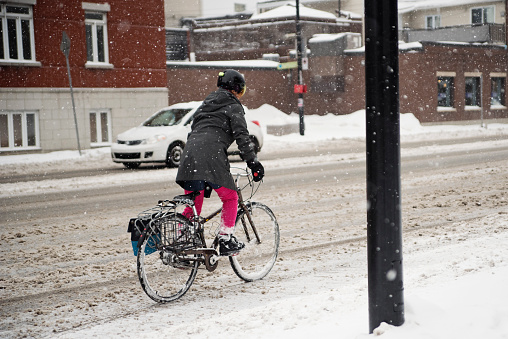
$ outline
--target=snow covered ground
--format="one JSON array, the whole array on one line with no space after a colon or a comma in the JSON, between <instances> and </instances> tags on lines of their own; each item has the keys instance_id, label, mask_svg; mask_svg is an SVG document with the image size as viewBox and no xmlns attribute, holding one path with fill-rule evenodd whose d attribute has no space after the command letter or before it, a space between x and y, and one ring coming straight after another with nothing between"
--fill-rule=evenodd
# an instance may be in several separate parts
<instances>
[{"instance_id":1,"label":"snow covered ground","mask_svg":"<svg viewBox=\"0 0 508 339\"><path fill-rule=\"evenodd\" d=\"M184 302L170 306L145 308L142 313L130 314L51 335L58 338L113 337L151 338L155 337L210 338L229 336L247 338L369 338L377 336L388 339L469 338L508 338L508 288L508 210L494 214L450 223L438 232L420 235L412 234L405 239L411 246L404 246L404 271L405 297L405 324L399 327L383 324L372 333L368 334L368 307L365 246L343 249L347 255L335 256L330 254L333 249L323 249L314 269L319 266L336 284L325 287L319 274L310 273L290 258L277 263L276 271L303 270L297 280L270 282L270 276L256 286L266 286L267 292L259 295L260 303L255 303L249 296L249 290L238 289L234 294L234 303L227 318L223 312L215 315L213 311L213 301ZM328 140L365 138L364 112L360 111L347 116L306 116L306 135L266 136L264 152L271 152L298 144L305 145ZM422 126L412 114L402 114L401 119L401 140L408 141L497 136L495 140L466 145L479 148L494 144L505 147L508 142L508 124L490 124L485 128L475 125L456 125ZM86 150L81 158L76 151L65 151L46 154L0 156L0 173L31 173L34 167L53 169L58 166L79 168L88 164L109 164L109 148ZM167 171L143 173L129 171L119 174L93 177L0 184L0 197L74 189L83 185L119 185L135 180L158 180L157 175L169 176ZM296 117L281 116L272 106L249 112L266 124L283 124L297 121ZM184 315L187 319L205 308L211 310L190 328L188 321L175 320L175 314ZM291 289L305 292L291 296ZM277 290L286 291L281 298L277 296ZM273 166L284 166L277 161L270 161ZM349 155L361 160L364 154ZM0 338L3 325L0 319ZM202 292L190 290L195 295ZM426 151L420 147L417 152ZM225 293L222 299L230 297Z\"/></svg>"}]
</instances>

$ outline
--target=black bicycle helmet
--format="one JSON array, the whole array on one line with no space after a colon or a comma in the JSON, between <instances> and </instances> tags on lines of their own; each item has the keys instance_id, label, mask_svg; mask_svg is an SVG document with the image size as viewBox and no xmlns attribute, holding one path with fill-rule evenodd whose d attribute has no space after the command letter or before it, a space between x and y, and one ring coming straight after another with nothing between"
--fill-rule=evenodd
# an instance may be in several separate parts
<instances>
[{"instance_id":1,"label":"black bicycle helmet","mask_svg":"<svg viewBox=\"0 0 508 339\"><path fill-rule=\"evenodd\" d=\"M227 69L227 70L220 72L217 82L217 86L228 90L232 90L238 93L243 95L246 89L246 84L244 76L240 73L232 69Z\"/></svg>"}]
</instances>

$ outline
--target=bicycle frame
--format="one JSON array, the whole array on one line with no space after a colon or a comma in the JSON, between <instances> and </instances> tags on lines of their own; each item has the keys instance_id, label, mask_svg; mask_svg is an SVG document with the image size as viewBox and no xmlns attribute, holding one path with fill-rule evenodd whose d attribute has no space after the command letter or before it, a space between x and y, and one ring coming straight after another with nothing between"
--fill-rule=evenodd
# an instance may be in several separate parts
<instances>
[{"instance_id":1,"label":"bicycle frame","mask_svg":"<svg viewBox=\"0 0 508 339\"><path fill-rule=\"evenodd\" d=\"M159 211L156 218L152 218L153 221L160 217L169 213L176 213L176 209L178 205L184 205L192 208L194 219L192 222L198 238L203 247L190 249L183 249L178 251L178 255L185 256L192 255L203 256L205 258L195 258L189 259L203 262L208 271L213 271L217 267L219 255L216 250L218 243L218 236L215 237L210 247L207 246L204 231L204 224L211 220L221 213L223 209L222 207L213 212L209 215L205 217L201 217L197 215L197 211L194 204L193 196L184 195L177 201L168 201L170 200L159 201ZM235 173L236 179L235 178L236 189L238 196L238 211L244 211L249 223L243 217L241 221L247 240L251 241L252 237L249 231L248 224L250 225L255 238L259 245L261 241L254 222L252 218L248 207L243 198L242 191L238 183L240 177L244 176L248 178L248 174L239 173ZM146 231L141 235L138 247L142 244L142 238L146 235ZM152 229L154 226L151 222L147 228Z\"/></svg>"},{"instance_id":2,"label":"bicycle frame","mask_svg":"<svg viewBox=\"0 0 508 339\"><path fill-rule=\"evenodd\" d=\"M242 191L238 183L240 176L249 176L246 174L236 173L236 180L235 178L236 189L238 196L238 210L243 210L251 227L257 242L261 244L261 240L259 236L254 222L247 206L243 198ZM205 255L205 258L204 262L207 269L210 270L209 263L210 261L210 256L219 256L215 249L218 244L218 237L216 236L213 241L211 247L201 248L193 250L186 250L183 254ZM198 216L197 220L198 225L197 229L202 243L206 246L206 240L204 234L204 224L213 219L222 212L223 208L221 207L207 216L203 217ZM247 240L250 241L251 237L246 220L242 218L241 222L244 229ZM197 212L194 205L186 204L188 206L192 208L194 216L197 217ZM216 262L211 264L211 266L215 266L211 270L214 270L216 266Z\"/></svg>"},{"instance_id":3,"label":"bicycle frame","mask_svg":"<svg viewBox=\"0 0 508 339\"><path fill-rule=\"evenodd\" d=\"M238 210L246 211L246 214L255 236L258 243L261 243L260 238L258 234L253 220L246 204L243 199L242 191L238 184L239 177L243 176L247 176L240 173L236 173L237 178L235 179L236 189L238 196ZM198 222L202 225L214 218L222 212L222 207L205 217L200 217ZM251 239L247 226L246 221L242 219L242 225L245 231L246 236L249 242ZM194 215L197 215L195 208L193 208ZM215 243L216 239L215 238L213 245L215 247Z\"/></svg>"}]
</instances>

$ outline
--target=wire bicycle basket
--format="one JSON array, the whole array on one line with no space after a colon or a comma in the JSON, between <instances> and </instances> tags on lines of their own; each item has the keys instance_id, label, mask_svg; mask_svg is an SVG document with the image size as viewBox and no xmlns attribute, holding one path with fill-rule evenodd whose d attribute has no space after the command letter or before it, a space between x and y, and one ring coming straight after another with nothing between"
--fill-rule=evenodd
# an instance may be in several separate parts
<instances>
[{"instance_id":1,"label":"wire bicycle basket","mask_svg":"<svg viewBox=\"0 0 508 339\"><path fill-rule=\"evenodd\" d=\"M195 223L190 221L178 212L177 214L176 204L172 204L163 206L161 203L159 205L139 213L137 218L130 219L128 232L131 232L131 239L134 255L137 255L140 246L139 242L143 234L149 237L147 246L144 253L149 254L163 249L175 253L179 253L185 250L195 248L199 246L199 241L196 233L199 226Z\"/></svg>"},{"instance_id":2,"label":"wire bicycle basket","mask_svg":"<svg viewBox=\"0 0 508 339\"><path fill-rule=\"evenodd\" d=\"M196 223L191 222L181 214L177 213L175 208L169 213L167 213L159 218L152 220L152 223L159 232L161 240L161 245L166 251L170 251L174 253L178 253L189 249L193 249L200 245L198 241Z\"/></svg>"}]
</instances>

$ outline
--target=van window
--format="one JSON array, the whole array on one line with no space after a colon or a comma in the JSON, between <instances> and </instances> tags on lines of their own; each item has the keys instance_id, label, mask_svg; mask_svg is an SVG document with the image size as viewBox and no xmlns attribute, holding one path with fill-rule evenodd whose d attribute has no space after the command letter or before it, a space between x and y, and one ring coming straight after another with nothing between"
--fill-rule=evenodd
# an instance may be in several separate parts
<instances>
[{"instance_id":1,"label":"van window","mask_svg":"<svg viewBox=\"0 0 508 339\"><path fill-rule=\"evenodd\" d=\"M143 123L143 126L157 127L158 126L172 126L178 124L182 119L191 109L171 109L162 111L155 115L151 117Z\"/></svg>"}]
</instances>

